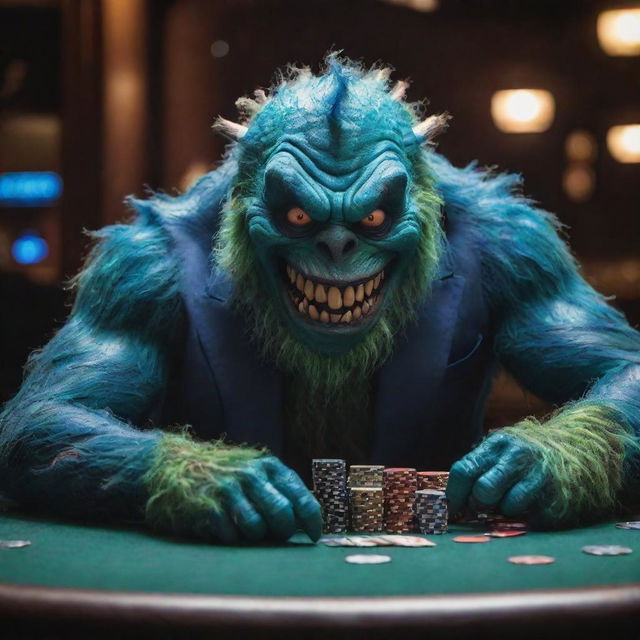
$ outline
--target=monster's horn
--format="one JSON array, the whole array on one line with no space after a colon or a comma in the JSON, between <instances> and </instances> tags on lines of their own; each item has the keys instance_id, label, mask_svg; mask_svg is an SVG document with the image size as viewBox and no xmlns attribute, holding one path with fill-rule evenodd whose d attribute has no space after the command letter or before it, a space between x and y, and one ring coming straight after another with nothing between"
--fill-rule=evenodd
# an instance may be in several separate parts
<instances>
[{"instance_id":1,"label":"monster's horn","mask_svg":"<svg viewBox=\"0 0 640 640\"><path fill-rule=\"evenodd\" d=\"M253 117L260 109L260 105L257 101L247 97L241 97L236 100L235 106L238 110L245 118L249 119Z\"/></svg>"},{"instance_id":2,"label":"monster's horn","mask_svg":"<svg viewBox=\"0 0 640 640\"><path fill-rule=\"evenodd\" d=\"M442 133L447 128L449 120L451 116L445 112L446 113L430 116L413 127L413 132L418 138L422 138L423 142L429 142Z\"/></svg>"},{"instance_id":3,"label":"monster's horn","mask_svg":"<svg viewBox=\"0 0 640 640\"><path fill-rule=\"evenodd\" d=\"M248 127L225 119L221 117L218 117L212 126L213 129L229 139L236 141L242 138L247 133Z\"/></svg>"},{"instance_id":4,"label":"monster's horn","mask_svg":"<svg viewBox=\"0 0 640 640\"><path fill-rule=\"evenodd\" d=\"M398 101L403 99L408 88L409 87L409 83L405 81L398 81L393 88L390 93L390 97L394 100Z\"/></svg>"},{"instance_id":5,"label":"monster's horn","mask_svg":"<svg viewBox=\"0 0 640 640\"><path fill-rule=\"evenodd\" d=\"M268 99L266 94L264 90L260 89L256 89L254 92L255 99L258 104L263 104L268 101L266 100Z\"/></svg>"},{"instance_id":6,"label":"monster's horn","mask_svg":"<svg viewBox=\"0 0 640 640\"><path fill-rule=\"evenodd\" d=\"M387 82L391 74L392 69L388 67L384 67L379 69L375 73L375 79L380 82Z\"/></svg>"}]
</instances>

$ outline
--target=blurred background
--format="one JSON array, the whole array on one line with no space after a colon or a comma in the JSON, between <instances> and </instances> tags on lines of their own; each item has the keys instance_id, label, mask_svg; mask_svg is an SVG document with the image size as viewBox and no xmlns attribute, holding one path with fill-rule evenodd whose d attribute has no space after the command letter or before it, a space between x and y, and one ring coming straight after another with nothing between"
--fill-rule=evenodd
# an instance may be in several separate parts
<instances>
[{"instance_id":1,"label":"blurred background","mask_svg":"<svg viewBox=\"0 0 640 640\"><path fill-rule=\"evenodd\" d=\"M429 99L432 112L449 111L454 117L438 148L459 166L474 160L525 175L525 193L559 216L588 279L637 325L640 321L640 2L565 0L199 0L0 0L0 403L17 391L28 352L44 344L66 317L69 301L62 284L78 270L89 243L84 232L127 218L122 202L126 194L144 195L149 188L175 194L216 164L225 144L210 132L215 115L235 118L235 98L271 83L275 69L289 62L310 64L315 70L326 52L333 48L368 64L381 60L396 68L396 78L410 78L409 100ZM499 426L548 408L500 374L488 407L487 426Z\"/></svg>"}]
</instances>

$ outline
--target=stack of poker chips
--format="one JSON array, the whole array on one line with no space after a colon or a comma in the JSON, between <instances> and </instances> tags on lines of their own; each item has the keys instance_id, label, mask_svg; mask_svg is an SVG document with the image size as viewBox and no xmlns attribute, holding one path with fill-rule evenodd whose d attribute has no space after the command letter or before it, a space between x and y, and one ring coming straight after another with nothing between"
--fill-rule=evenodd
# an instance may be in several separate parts
<instances>
[{"instance_id":1,"label":"stack of poker chips","mask_svg":"<svg viewBox=\"0 0 640 640\"><path fill-rule=\"evenodd\" d=\"M350 491L351 523L351 530L358 533L378 533L383 531L384 523L384 512L383 489L380 487L351 487Z\"/></svg>"},{"instance_id":2,"label":"stack of poker chips","mask_svg":"<svg viewBox=\"0 0 640 640\"><path fill-rule=\"evenodd\" d=\"M349 504L346 480L346 464L344 460L334 459L313 459L312 464L312 470L314 494L321 506L323 518L323 533L328 534L346 533L348 526L348 508Z\"/></svg>"},{"instance_id":3,"label":"stack of poker chips","mask_svg":"<svg viewBox=\"0 0 640 640\"><path fill-rule=\"evenodd\" d=\"M449 476L449 472L431 471L422 471L417 473L418 489L419 490L431 489L439 491L446 491Z\"/></svg>"},{"instance_id":4,"label":"stack of poker chips","mask_svg":"<svg viewBox=\"0 0 640 640\"><path fill-rule=\"evenodd\" d=\"M448 511L445 492L433 489L422 489L415 492L415 507L417 526L419 533L424 534L441 534L447 532Z\"/></svg>"},{"instance_id":5,"label":"stack of poker chips","mask_svg":"<svg viewBox=\"0 0 640 640\"><path fill-rule=\"evenodd\" d=\"M413 531L415 518L414 509L415 496L417 488L417 481L416 470L411 468L389 468L384 470L383 475L384 501L384 528L386 532L396 534L408 533Z\"/></svg>"},{"instance_id":6,"label":"stack of poker chips","mask_svg":"<svg viewBox=\"0 0 640 640\"><path fill-rule=\"evenodd\" d=\"M383 488L383 477L384 465L351 465L349 468L349 476L348 483L350 488L361 487L372 487Z\"/></svg>"}]
</instances>

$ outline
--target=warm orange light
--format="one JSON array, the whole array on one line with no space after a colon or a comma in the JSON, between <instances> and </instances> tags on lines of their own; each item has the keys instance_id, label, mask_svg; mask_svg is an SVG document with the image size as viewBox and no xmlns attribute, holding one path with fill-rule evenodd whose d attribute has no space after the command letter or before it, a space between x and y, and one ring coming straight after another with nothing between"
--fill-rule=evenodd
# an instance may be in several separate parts
<instances>
[{"instance_id":1,"label":"warm orange light","mask_svg":"<svg viewBox=\"0 0 640 640\"><path fill-rule=\"evenodd\" d=\"M618 161L622 163L640 163L640 124L613 126L607 133L607 146L612 156Z\"/></svg>"},{"instance_id":2,"label":"warm orange light","mask_svg":"<svg viewBox=\"0 0 640 640\"><path fill-rule=\"evenodd\" d=\"M583 202L589 199L593 192L595 187L595 176L593 171L590 166L580 163L572 163L567 168L563 176L563 187L565 192L570 199L576 202Z\"/></svg>"},{"instance_id":3,"label":"warm orange light","mask_svg":"<svg viewBox=\"0 0 640 640\"><path fill-rule=\"evenodd\" d=\"M440 0L384 0L389 3L392 4L402 5L420 12L432 12L438 9L440 4Z\"/></svg>"},{"instance_id":4,"label":"warm orange light","mask_svg":"<svg viewBox=\"0 0 640 640\"><path fill-rule=\"evenodd\" d=\"M598 16L597 25L597 32L600 45L607 54L614 56L631 56L640 55L640 7L605 11Z\"/></svg>"},{"instance_id":5,"label":"warm orange light","mask_svg":"<svg viewBox=\"0 0 640 640\"><path fill-rule=\"evenodd\" d=\"M504 90L494 93L491 102L491 113L496 127L502 131L510 133L543 132L549 128L553 120L555 112L555 102L552 94L548 91L536 89L520 89L516 90Z\"/></svg>"},{"instance_id":6,"label":"warm orange light","mask_svg":"<svg viewBox=\"0 0 640 640\"><path fill-rule=\"evenodd\" d=\"M567 136L565 143L565 150L567 158L572 161L580 161L585 162L594 160L597 153L597 144L595 138L590 132L583 130L576 130Z\"/></svg>"}]
</instances>

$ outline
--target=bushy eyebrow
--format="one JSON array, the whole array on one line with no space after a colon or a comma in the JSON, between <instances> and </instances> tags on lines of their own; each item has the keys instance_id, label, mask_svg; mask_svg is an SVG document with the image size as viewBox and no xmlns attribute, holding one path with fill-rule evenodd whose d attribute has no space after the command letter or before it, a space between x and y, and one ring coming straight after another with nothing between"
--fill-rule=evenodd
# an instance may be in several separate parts
<instances>
[{"instance_id":1,"label":"bushy eyebrow","mask_svg":"<svg viewBox=\"0 0 640 640\"><path fill-rule=\"evenodd\" d=\"M295 206L299 206L314 219L321 222L329 219L331 211L331 204L327 195L323 190L303 168L290 156L281 156L267 167L265 172L263 197L268 206L274 209L281 209Z\"/></svg>"},{"instance_id":2,"label":"bushy eyebrow","mask_svg":"<svg viewBox=\"0 0 640 640\"><path fill-rule=\"evenodd\" d=\"M390 159L379 163L369 172L363 176L345 196L343 209L346 220L350 222L356 222L377 208L399 210L404 205L408 183L408 175L406 169L399 161Z\"/></svg>"}]
</instances>

